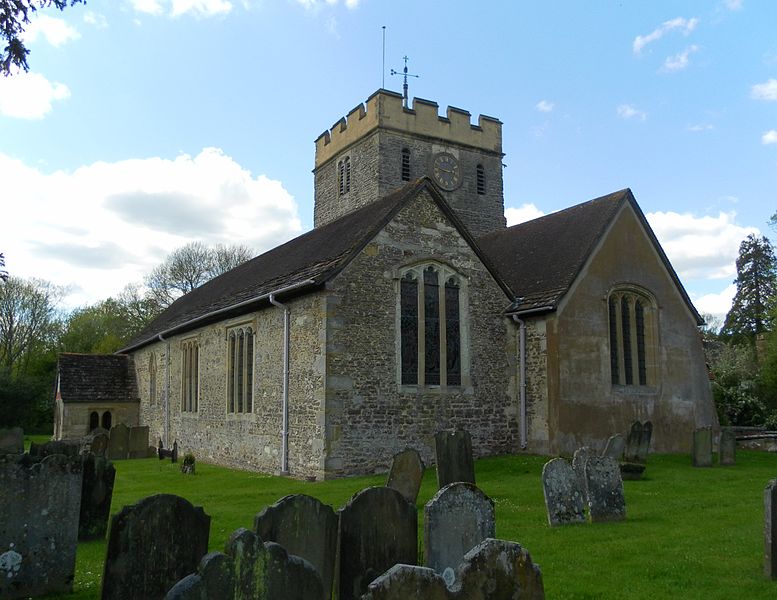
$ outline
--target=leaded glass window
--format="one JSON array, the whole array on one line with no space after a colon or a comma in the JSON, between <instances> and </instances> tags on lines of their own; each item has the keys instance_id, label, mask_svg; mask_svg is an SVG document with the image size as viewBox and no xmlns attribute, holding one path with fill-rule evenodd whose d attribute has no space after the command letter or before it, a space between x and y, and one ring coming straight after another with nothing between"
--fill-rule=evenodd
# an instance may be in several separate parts
<instances>
[{"instance_id":1,"label":"leaded glass window","mask_svg":"<svg viewBox=\"0 0 777 600\"><path fill-rule=\"evenodd\" d=\"M227 388L227 412L232 413L248 413L252 412L254 361L254 334L251 327L245 326L230 330L228 335Z\"/></svg>"},{"instance_id":2,"label":"leaded glass window","mask_svg":"<svg viewBox=\"0 0 777 600\"><path fill-rule=\"evenodd\" d=\"M199 346L197 340L187 340L182 345L182 395L181 410L185 412L198 412L199 375Z\"/></svg>"},{"instance_id":3,"label":"leaded glass window","mask_svg":"<svg viewBox=\"0 0 777 600\"><path fill-rule=\"evenodd\" d=\"M656 333L655 310L649 297L638 292L629 290L619 290L612 293L608 299L609 336L611 381L614 385L641 386L650 385L651 379L655 380Z\"/></svg>"}]
</instances>

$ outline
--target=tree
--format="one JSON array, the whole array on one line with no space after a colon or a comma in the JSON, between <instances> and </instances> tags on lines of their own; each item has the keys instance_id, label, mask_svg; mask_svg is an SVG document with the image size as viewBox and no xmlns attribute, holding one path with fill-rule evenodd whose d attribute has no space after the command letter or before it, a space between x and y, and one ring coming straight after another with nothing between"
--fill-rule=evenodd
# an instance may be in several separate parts
<instances>
[{"instance_id":1,"label":"tree","mask_svg":"<svg viewBox=\"0 0 777 600\"><path fill-rule=\"evenodd\" d=\"M10 75L12 66L25 71L29 70L27 59L29 52L21 38L25 28L30 22L30 16L41 8L47 8L52 6L60 10L78 3L86 4L86 0L0 0L0 35L7 43L0 57L0 71L5 76Z\"/></svg>"},{"instance_id":2,"label":"tree","mask_svg":"<svg viewBox=\"0 0 777 600\"><path fill-rule=\"evenodd\" d=\"M253 254L250 248L240 245L227 246L223 245L209 247L200 242L192 242L171 252L163 262L148 275L145 282L151 297L160 309L164 309L181 296L204 284L211 279L232 269L249 259Z\"/></svg>"},{"instance_id":3,"label":"tree","mask_svg":"<svg viewBox=\"0 0 777 600\"><path fill-rule=\"evenodd\" d=\"M736 261L737 277L734 282L738 287L730 310L727 315L721 334L731 337L733 341L753 341L755 336L771 329L772 321L770 313L774 310L777 299L777 262L772 245L766 237L759 238L751 234L740 244L739 255Z\"/></svg>"},{"instance_id":4,"label":"tree","mask_svg":"<svg viewBox=\"0 0 777 600\"><path fill-rule=\"evenodd\" d=\"M5 268L5 258L3 253L0 253L0 280L5 281L3 282L7 281L7 280L9 276L8 272Z\"/></svg>"}]
</instances>

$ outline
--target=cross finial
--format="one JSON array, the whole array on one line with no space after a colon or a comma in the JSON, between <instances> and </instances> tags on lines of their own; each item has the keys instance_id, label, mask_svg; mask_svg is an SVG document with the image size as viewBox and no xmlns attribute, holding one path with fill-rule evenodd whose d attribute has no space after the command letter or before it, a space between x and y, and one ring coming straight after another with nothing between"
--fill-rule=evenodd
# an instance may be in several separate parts
<instances>
[{"instance_id":1,"label":"cross finial","mask_svg":"<svg viewBox=\"0 0 777 600\"><path fill-rule=\"evenodd\" d=\"M419 75L413 74L408 73L408 67L407 65L409 58L406 54L403 58L404 62L403 77L403 103L405 108L409 108L408 101L408 77L412 77L419 78ZM401 72L391 69L391 75L397 75Z\"/></svg>"}]
</instances>

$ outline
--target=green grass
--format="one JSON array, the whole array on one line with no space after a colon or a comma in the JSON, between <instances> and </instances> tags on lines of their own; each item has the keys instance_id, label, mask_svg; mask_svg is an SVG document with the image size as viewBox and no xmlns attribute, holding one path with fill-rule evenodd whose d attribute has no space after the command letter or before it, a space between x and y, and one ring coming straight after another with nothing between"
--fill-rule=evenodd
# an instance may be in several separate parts
<instances>
[{"instance_id":1,"label":"green grass","mask_svg":"<svg viewBox=\"0 0 777 600\"><path fill-rule=\"evenodd\" d=\"M498 457L476 461L478 486L496 502L497 537L521 543L541 567L548 599L639 598L777 598L777 583L766 580L762 573L763 545L763 489L769 480L777 476L777 455L740 451L736 467L692 468L688 456L652 455L643 481L626 481L627 521L616 523L548 528L540 479L545 457L533 456ZM286 494L307 493L338 509L360 488L385 483L383 475L312 483L197 464L196 476L181 475L177 465L150 459L116 462L117 475L111 512L153 493L174 493L186 498L212 516L210 550L222 550L227 537L238 527L252 528L254 514ZM106 542L79 543L74 595L67 598L98 598ZM420 545L422 537L423 504L437 491L434 470L427 470L418 499Z\"/></svg>"}]
</instances>

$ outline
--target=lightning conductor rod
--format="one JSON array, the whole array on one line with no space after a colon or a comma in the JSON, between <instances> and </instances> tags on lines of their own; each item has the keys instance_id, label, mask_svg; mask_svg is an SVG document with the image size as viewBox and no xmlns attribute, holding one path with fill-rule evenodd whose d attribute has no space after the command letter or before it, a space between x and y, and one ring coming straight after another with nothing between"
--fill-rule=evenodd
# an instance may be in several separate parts
<instances>
[{"instance_id":1,"label":"lightning conductor rod","mask_svg":"<svg viewBox=\"0 0 777 600\"><path fill-rule=\"evenodd\" d=\"M408 99L408 77L412 77L419 78L419 75L413 74L408 73L408 69L407 64L409 57L405 55L403 58L405 66L402 73L391 68L391 75L396 75L403 74L403 103L405 108L409 108Z\"/></svg>"},{"instance_id":2,"label":"lightning conductor rod","mask_svg":"<svg viewBox=\"0 0 777 600\"><path fill-rule=\"evenodd\" d=\"M381 89L385 89L385 56L386 34L386 28L385 24L382 28L382 80Z\"/></svg>"}]
</instances>

